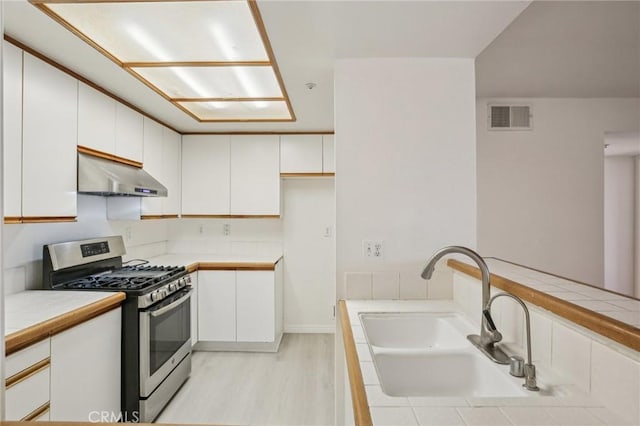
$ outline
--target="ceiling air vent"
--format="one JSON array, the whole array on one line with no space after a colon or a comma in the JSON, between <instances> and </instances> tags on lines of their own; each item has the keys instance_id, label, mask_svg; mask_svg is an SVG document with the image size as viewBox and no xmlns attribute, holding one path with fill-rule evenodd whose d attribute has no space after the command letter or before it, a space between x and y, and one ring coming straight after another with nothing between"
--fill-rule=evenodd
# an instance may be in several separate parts
<instances>
[{"instance_id":1,"label":"ceiling air vent","mask_svg":"<svg viewBox=\"0 0 640 426\"><path fill-rule=\"evenodd\" d=\"M489 126L489 130L528 130L532 128L532 120L531 107L528 105L488 105L488 109L489 115L488 120Z\"/></svg>"}]
</instances>

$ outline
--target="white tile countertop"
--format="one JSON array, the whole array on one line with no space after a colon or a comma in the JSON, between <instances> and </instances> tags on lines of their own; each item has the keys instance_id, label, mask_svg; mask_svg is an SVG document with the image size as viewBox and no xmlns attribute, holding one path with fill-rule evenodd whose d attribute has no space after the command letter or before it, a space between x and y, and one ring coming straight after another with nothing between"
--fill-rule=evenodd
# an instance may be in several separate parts
<instances>
[{"instance_id":1,"label":"white tile countertop","mask_svg":"<svg viewBox=\"0 0 640 426\"><path fill-rule=\"evenodd\" d=\"M75 311L88 305L108 299L113 296L115 292L71 291L30 290L5 296L5 336L18 332Z\"/></svg>"},{"instance_id":2,"label":"white tile countertop","mask_svg":"<svg viewBox=\"0 0 640 426\"><path fill-rule=\"evenodd\" d=\"M346 305L357 353L367 400L373 424L377 426L390 425L398 426L409 425L431 426L454 425L531 425L628 425L614 413L592 398L576 389L572 384L560 382L550 371L538 371L542 383L553 383L562 396L531 396L502 398L490 397L389 397L382 390L361 324L359 314L363 312L454 312L464 315L460 306L450 300L434 301L369 300L347 300Z\"/></svg>"}]
</instances>

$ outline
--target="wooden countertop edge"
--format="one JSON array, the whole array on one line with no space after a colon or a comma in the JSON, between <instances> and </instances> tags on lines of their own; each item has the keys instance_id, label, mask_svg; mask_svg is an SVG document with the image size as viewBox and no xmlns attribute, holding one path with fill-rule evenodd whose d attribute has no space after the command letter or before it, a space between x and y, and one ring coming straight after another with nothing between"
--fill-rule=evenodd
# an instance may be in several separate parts
<instances>
[{"instance_id":1,"label":"wooden countertop edge","mask_svg":"<svg viewBox=\"0 0 640 426\"><path fill-rule=\"evenodd\" d=\"M82 307L34 325L19 331L10 334L5 337L5 354L9 355L48 337L59 333L89 320L118 307L126 297L124 293L118 292L96 302L91 303Z\"/></svg>"},{"instance_id":2,"label":"wooden countertop edge","mask_svg":"<svg viewBox=\"0 0 640 426\"><path fill-rule=\"evenodd\" d=\"M372 420L368 403L358 356L349 318L347 306L343 299L338 302L338 308L345 351L348 374L351 393L355 425L358 426L372 426Z\"/></svg>"},{"instance_id":3,"label":"wooden countertop edge","mask_svg":"<svg viewBox=\"0 0 640 426\"><path fill-rule=\"evenodd\" d=\"M278 259L272 262L196 262L186 265L185 267L188 273L196 272L199 270L238 270L271 271L275 270L276 264L282 260L282 255Z\"/></svg>"},{"instance_id":4,"label":"wooden countertop edge","mask_svg":"<svg viewBox=\"0 0 640 426\"><path fill-rule=\"evenodd\" d=\"M532 303L557 315L617 342L634 350L640 351L640 329L625 323L558 298L495 274L491 273L491 286L501 289L517 296L523 300ZM481 276L480 270L476 267L454 259L449 259L447 265L453 269L480 280Z\"/></svg>"}]
</instances>

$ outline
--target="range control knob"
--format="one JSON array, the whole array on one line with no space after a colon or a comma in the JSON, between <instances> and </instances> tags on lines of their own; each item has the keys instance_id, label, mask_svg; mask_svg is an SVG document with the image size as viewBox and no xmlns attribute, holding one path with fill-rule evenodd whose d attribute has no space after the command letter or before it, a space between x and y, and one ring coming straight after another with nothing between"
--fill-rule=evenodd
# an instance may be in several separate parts
<instances>
[{"instance_id":1,"label":"range control knob","mask_svg":"<svg viewBox=\"0 0 640 426\"><path fill-rule=\"evenodd\" d=\"M192 276L188 275L184 277L185 283L186 284L191 284L192 280L191 281L191 277Z\"/></svg>"},{"instance_id":2,"label":"range control knob","mask_svg":"<svg viewBox=\"0 0 640 426\"><path fill-rule=\"evenodd\" d=\"M150 294L150 298L151 302L156 301L158 299L158 295L157 292L153 292Z\"/></svg>"},{"instance_id":3,"label":"range control knob","mask_svg":"<svg viewBox=\"0 0 640 426\"><path fill-rule=\"evenodd\" d=\"M171 291L175 291L177 287L178 286L174 283L172 283L168 285L168 290Z\"/></svg>"}]
</instances>

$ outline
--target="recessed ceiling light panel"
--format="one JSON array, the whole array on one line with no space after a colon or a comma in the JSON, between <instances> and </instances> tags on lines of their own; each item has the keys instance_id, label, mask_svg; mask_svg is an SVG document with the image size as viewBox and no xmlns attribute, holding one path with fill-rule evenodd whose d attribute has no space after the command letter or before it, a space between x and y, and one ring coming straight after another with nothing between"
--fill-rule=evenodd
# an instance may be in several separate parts
<instances>
[{"instance_id":1,"label":"recessed ceiling light panel","mask_svg":"<svg viewBox=\"0 0 640 426\"><path fill-rule=\"evenodd\" d=\"M216 67L159 67L133 68L131 69L172 98L236 98L277 97L282 98L282 93L273 70L271 66L225 67L220 66Z\"/></svg>"},{"instance_id":2,"label":"recessed ceiling light panel","mask_svg":"<svg viewBox=\"0 0 640 426\"><path fill-rule=\"evenodd\" d=\"M214 0L182 1L160 0L125 1L83 0L30 0L38 7L178 107L199 121L293 121L295 118L267 38L256 2L252 0ZM225 104L224 108L211 107L213 101ZM255 108L256 102L263 107Z\"/></svg>"}]
</instances>

